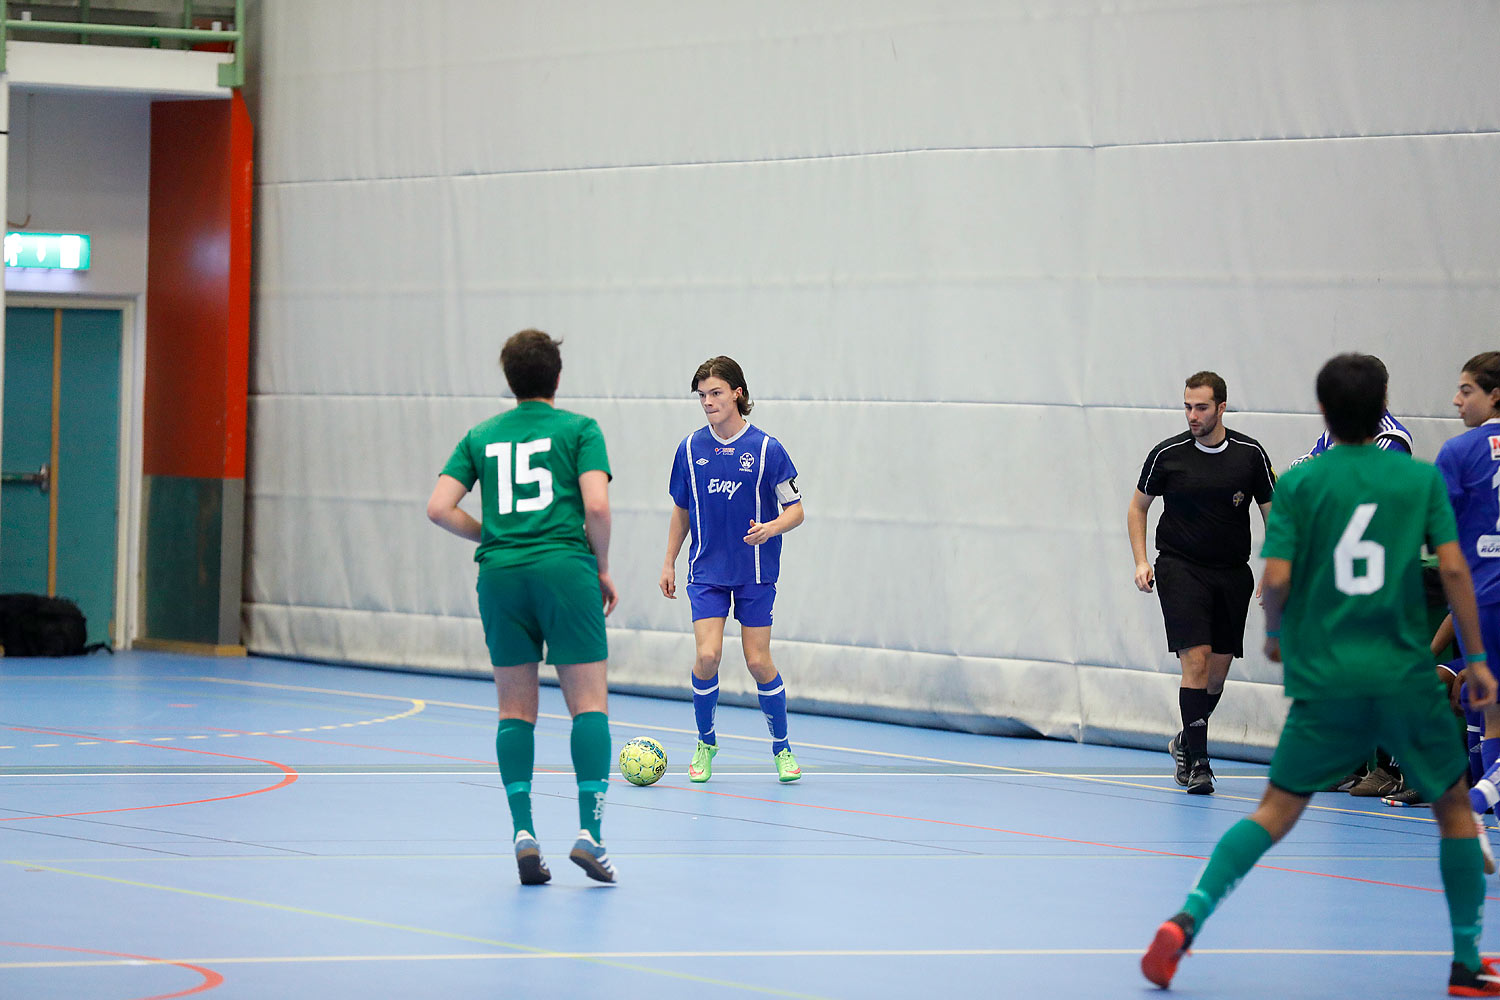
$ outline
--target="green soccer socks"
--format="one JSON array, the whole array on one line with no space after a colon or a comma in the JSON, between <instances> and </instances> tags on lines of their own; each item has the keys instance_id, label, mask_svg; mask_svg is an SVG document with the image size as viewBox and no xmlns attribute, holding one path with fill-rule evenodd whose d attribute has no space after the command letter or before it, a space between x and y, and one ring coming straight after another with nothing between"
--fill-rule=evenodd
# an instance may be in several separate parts
<instances>
[{"instance_id":1,"label":"green soccer socks","mask_svg":"<svg viewBox=\"0 0 1500 1000\"><path fill-rule=\"evenodd\" d=\"M496 751L501 778L504 784L514 828L513 833L534 830L531 808L530 790L534 767L535 748L533 724L520 719L501 719L497 730Z\"/></svg>"},{"instance_id":2,"label":"green soccer socks","mask_svg":"<svg viewBox=\"0 0 1500 1000\"><path fill-rule=\"evenodd\" d=\"M597 843L602 841L601 824L612 752L607 714L600 712L585 712L574 716L570 741L573 764L578 784L580 828L587 831Z\"/></svg>"},{"instance_id":3,"label":"green soccer socks","mask_svg":"<svg viewBox=\"0 0 1500 1000\"><path fill-rule=\"evenodd\" d=\"M1272 837L1266 829L1250 819L1240 819L1217 843L1196 885L1181 908L1192 917L1198 930L1222 900L1256 864L1260 858L1273 844Z\"/></svg>"},{"instance_id":4,"label":"green soccer socks","mask_svg":"<svg viewBox=\"0 0 1500 1000\"><path fill-rule=\"evenodd\" d=\"M1445 838L1440 840L1439 860L1442 881L1450 915L1454 947L1454 961L1477 971L1481 965L1478 944L1481 931L1485 889L1483 870L1484 859L1480 845L1472 838Z\"/></svg>"}]
</instances>

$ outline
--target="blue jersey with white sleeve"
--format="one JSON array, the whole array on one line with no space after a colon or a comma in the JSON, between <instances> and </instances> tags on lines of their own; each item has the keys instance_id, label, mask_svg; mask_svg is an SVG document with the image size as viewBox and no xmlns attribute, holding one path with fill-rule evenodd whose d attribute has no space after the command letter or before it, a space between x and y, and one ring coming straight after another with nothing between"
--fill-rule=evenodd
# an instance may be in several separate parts
<instances>
[{"instance_id":1,"label":"blue jersey with white sleeve","mask_svg":"<svg viewBox=\"0 0 1500 1000\"><path fill-rule=\"evenodd\" d=\"M731 440L720 439L708 425L687 436L675 452L668 489L675 504L689 513L688 583L729 587L777 581L783 539L778 535L757 546L743 541L752 521L765 524L780 515L781 508L802 500L795 481L798 472L780 441L748 423Z\"/></svg>"},{"instance_id":2,"label":"blue jersey with white sleeve","mask_svg":"<svg viewBox=\"0 0 1500 1000\"><path fill-rule=\"evenodd\" d=\"M1436 463L1446 482L1449 498L1457 519L1459 539L1471 571L1476 598L1480 605L1500 604L1500 491L1500 425L1498 417L1445 442L1439 452Z\"/></svg>"},{"instance_id":3,"label":"blue jersey with white sleeve","mask_svg":"<svg viewBox=\"0 0 1500 1000\"><path fill-rule=\"evenodd\" d=\"M1412 437L1409 431L1386 410L1382 416L1379 427L1374 439L1376 446L1382 450L1400 451L1409 454L1413 453ZM1310 452L1290 463L1290 467L1317 456L1332 447L1334 443L1331 435L1326 429L1316 441Z\"/></svg>"}]
</instances>

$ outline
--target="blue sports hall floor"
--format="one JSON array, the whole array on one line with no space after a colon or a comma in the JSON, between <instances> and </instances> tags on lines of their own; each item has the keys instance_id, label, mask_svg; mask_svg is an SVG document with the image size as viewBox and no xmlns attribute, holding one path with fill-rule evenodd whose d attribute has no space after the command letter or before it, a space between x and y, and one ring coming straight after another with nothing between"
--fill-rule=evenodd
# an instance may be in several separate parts
<instances>
[{"instance_id":1,"label":"blue sports hall floor","mask_svg":"<svg viewBox=\"0 0 1500 1000\"><path fill-rule=\"evenodd\" d=\"M611 706L614 743L649 734L668 748L669 774L651 788L613 782L603 831L621 879L614 887L589 882L565 857L578 825L565 714L556 688L543 688L535 787L537 830L555 877L548 887L517 884L505 797L493 764L495 706L489 681L285 662L128 653L69 660L0 659L0 998L358 998L1039 997L1136 998L1155 994L1136 965L1157 924L1176 910L1216 838L1259 797L1263 767L1223 763L1218 796L1189 798L1172 783L1166 754L968 735L794 714L790 731L806 776L793 786L776 782L760 713L722 707L714 780L694 786L684 776L694 737L688 703L614 695ZM1450 943L1430 813L1327 793L1216 914L1179 971L1173 994L1206 998L1444 996ZM1496 888L1486 918L1497 924Z\"/></svg>"}]
</instances>

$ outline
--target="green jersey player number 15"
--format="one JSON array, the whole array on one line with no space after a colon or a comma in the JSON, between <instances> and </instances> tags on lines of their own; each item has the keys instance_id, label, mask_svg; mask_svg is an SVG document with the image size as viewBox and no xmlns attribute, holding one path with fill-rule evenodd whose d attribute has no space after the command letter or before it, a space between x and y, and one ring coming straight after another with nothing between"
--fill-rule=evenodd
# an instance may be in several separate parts
<instances>
[{"instance_id":1,"label":"green jersey player number 15","mask_svg":"<svg viewBox=\"0 0 1500 1000\"><path fill-rule=\"evenodd\" d=\"M544 466L532 466L533 458L550 450L552 442L549 437L533 441L514 443L501 441L488 443L485 448L486 457L496 459L498 466L496 474L498 513L504 515L514 512L524 513L543 510L550 506L554 498L552 472ZM538 484L538 496L516 499L513 484L517 486L533 483ZM511 458L514 450L514 466Z\"/></svg>"}]
</instances>

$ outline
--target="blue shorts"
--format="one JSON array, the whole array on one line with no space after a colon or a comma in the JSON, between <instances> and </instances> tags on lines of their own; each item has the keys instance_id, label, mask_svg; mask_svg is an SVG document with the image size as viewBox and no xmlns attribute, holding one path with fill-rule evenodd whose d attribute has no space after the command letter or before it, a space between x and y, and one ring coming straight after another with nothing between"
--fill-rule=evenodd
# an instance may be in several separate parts
<instances>
[{"instance_id":1,"label":"blue shorts","mask_svg":"<svg viewBox=\"0 0 1500 1000\"><path fill-rule=\"evenodd\" d=\"M1500 604L1485 604L1477 607L1481 640L1489 660L1489 665L1492 672L1500 667ZM1463 639L1455 623L1455 637L1461 654L1466 655Z\"/></svg>"},{"instance_id":2,"label":"blue shorts","mask_svg":"<svg viewBox=\"0 0 1500 1000\"><path fill-rule=\"evenodd\" d=\"M776 590L774 583L727 587L708 584L688 584L686 588L692 611L693 620L728 617L733 598L734 617L744 627L769 627L772 623L772 613Z\"/></svg>"}]
</instances>

